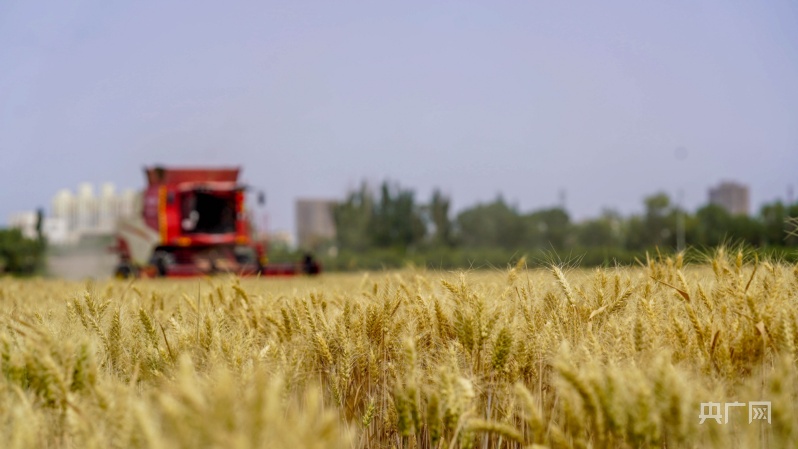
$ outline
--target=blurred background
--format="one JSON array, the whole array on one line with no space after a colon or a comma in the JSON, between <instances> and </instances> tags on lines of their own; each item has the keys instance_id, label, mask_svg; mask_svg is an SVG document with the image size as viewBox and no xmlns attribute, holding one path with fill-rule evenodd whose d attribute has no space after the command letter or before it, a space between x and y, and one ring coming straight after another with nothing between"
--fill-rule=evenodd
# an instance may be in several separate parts
<instances>
[{"instance_id":1,"label":"blurred background","mask_svg":"<svg viewBox=\"0 0 798 449\"><path fill-rule=\"evenodd\" d=\"M141 2L122 4L94 1L32 3L12 0L0 3L0 258L0 271L87 276L106 272L114 257L106 252L119 218L137 214L135 199L145 185L142 166L240 166L251 193L265 192L265 205L249 200L249 218L259 239L268 242L271 257L291 259L308 250L320 256L328 269L380 268L416 264L443 268L501 266L526 254L531 261L570 260L585 264L629 263L651 251L708 251L723 243L794 258L796 203L793 193L798 163L798 4L777 0L761 4L723 1L577 3L505 2L240 2L232 6L211 2Z\"/></svg>"}]
</instances>

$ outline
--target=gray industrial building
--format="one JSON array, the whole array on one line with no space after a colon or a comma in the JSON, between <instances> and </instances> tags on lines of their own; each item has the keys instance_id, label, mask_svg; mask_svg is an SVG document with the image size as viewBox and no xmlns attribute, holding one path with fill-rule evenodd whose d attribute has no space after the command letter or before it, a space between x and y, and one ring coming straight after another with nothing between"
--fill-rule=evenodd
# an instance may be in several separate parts
<instances>
[{"instance_id":1,"label":"gray industrial building","mask_svg":"<svg viewBox=\"0 0 798 449\"><path fill-rule=\"evenodd\" d=\"M297 243L299 248L311 250L322 244L335 238L336 234L335 224L333 214L333 209L337 202L333 200L321 199L298 199L296 202L296 213Z\"/></svg>"},{"instance_id":2,"label":"gray industrial building","mask_svg":"<svg viewBox=\"0 0 798 449\"><path fill-rule=\"evenodd\" d=\"M750 198L749 189L747 186L734 182L724 181L717 186L709 189L709 203L720 206L727 210L730 214L737 215L749 215Z\"/></svg>"}]
</instances>

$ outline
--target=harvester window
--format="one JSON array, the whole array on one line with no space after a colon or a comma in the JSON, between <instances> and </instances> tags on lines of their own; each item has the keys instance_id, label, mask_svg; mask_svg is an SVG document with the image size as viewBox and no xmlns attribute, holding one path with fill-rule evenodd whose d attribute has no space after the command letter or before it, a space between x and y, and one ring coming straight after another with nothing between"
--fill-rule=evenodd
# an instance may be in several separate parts
<instances>
[{"instance_id":1,"label":"harvester window","mask_svg":"<svg viewBox=\"0 0 798 449\"><path fill-rule=\"evenodd\" d=\"M199 214L196 208L196 198L194 192L189 192L184 194L182 202L182 218L181 225L183 230L189 232L194 231L199 219Z\"/></svg>"},{"instance_id":2,"label":"harvester window","mask_svg":"<svg viewBox=\"0 0 798 449\"><path fill-rule=\"evenodd\" d=\"M217 193L196 191L186 194L183 201L183 207L182 228L189 233L226 233L235 232L235 197L233 193L229 192Z\"/></svg>"}]
</instances>

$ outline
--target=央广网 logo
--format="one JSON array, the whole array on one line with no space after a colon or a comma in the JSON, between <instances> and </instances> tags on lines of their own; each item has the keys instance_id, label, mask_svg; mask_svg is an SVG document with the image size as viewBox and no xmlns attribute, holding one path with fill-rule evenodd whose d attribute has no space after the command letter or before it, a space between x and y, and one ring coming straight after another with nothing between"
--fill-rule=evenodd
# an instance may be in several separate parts
<instances>
[{"instance_id":1,"label":"\u592e\u5e7f\u7f51 logo","mask_svg":"<svg viewBox=\"0 0 798 449\"><path fill-rule=\"evenodd\" d=\"M738 407L745 407L746 403L734 401L736 402L728 402L723 404L715 402L700 403L699 424L703 424L708 419L714 420L719 424L727 424L733 408ZM751 401L747 403L748 411L749 424L755 420L762 421L766 421L769 425L771 422L771 401Z\"/></svg>"}]
</instances>

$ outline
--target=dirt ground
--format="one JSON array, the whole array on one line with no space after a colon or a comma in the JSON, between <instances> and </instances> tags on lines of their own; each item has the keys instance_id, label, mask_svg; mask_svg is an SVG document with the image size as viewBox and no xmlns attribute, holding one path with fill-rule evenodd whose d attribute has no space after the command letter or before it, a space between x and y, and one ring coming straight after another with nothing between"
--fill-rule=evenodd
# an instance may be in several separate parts
<instances>
[{"instance_id":1,"label":"dirt ground","mask_svg":"<svg viewBox=\"0 0 798 449\"><path fill-rule=\"evenodd\" d=\"M97 248L76 248L74 249L59 251L60 252L48 255L47 270L48 275L66 279L77 280L89 278L96 279L102 279L112 276L116 262L117 256L103 249Z\"/></svg>"}]
</instances>

